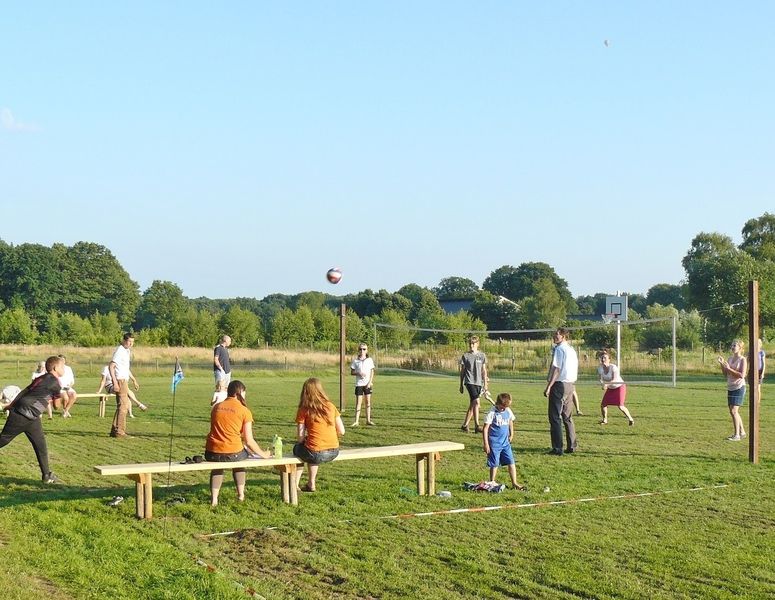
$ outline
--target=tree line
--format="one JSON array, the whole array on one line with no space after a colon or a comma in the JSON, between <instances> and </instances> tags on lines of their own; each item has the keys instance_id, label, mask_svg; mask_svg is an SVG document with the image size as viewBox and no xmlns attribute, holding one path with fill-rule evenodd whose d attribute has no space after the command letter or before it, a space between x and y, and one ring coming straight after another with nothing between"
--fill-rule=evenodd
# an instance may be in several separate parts
<instances>
[{"instance_id":1,"label":"tree line","mask_svg":"<svg viewBox=\"0 0 775 600\"><path fill-rule=\"evenodd\" d=\"M260 300L252 298L215 299L186 297L174 282L156 280L143 292L108 249L95 243L79 242L71 246L30 244L10 245L0 239L0 343L43 343L93 346L114 344L123 330L134 330L139 342L148 345L211 346L221 332L229 332L236 346L255 347L268 343L277 346L333 349L339 338L338 306L347 304L347 338L354 343L369 338L374 322L431 329L490 330L536 329L578 324L603 314L607 293L573 297L566 283L548 263L533 262L497 267L480 286L466 277L445 277L432 289L409 283L395 292L366 290L341 297L314 291L291 295L272 294ZM775 215L767 213L746 223L742 231L743 242L737 247L727 235L701 232L694 238L682 262L687 278L679 284L657 283L644 294L629 293L629 320L677 315L680 319L679 338L681 345L726 342L743 333L747 323L747 281L759 279L762 329L771 327L775 318ZM388 329L386 334L397 346L417 341L456 343L458 336L430 331L412 333L399 329ZM444 304L462 301L466 309L452 313L445 311ZM642 343L652 346L659 340L646 340Z\"/></svg>"}]
</instances>

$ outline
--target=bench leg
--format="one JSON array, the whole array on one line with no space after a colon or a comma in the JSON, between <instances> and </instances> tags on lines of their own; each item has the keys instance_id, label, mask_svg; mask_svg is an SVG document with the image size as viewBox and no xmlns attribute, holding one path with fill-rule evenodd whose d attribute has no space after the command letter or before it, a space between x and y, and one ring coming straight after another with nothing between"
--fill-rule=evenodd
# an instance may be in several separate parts
<instances>
[{"instance_id":1,"label":"bench leg","mask_svg":"<svg viewBox=\"0 0 775 600\"><path fill-rule=\"evenodd\" d=\"M284 503L288 503L294 505L298 505L298 494L296 486L296 465L281 465L274 468L280 473L281 496Z\"/></svg>"},{"instance_id":2,"label":"bench leg","mask_svg":"<svg viewBox=\"0 0 775 600\"><path fill-rule=\"evenodd\" d=\"M435 495L435 464L439 457L438 453L429 453L426 458L427 462L426 471L426 489L429 496Z\"/></svg>"},{"instance_id":3,"label":"bench leg","mask_svg":"<svg viewBox=\"0 0 775 600\"><path fill-rule=\"evenodd\" d=\"M153 503L152 486L152 474L136 474L127 476L136 482L136 518L149 520L152 519L153 514L152 501Z\"/></svg>"},{"instance_id":4,"label":"bench leg","mask_svg":"<svg viewBox=\"0 0 775 600\"><path fill-rule=\"evenodd\" d=\"M104 418L105 414L106 396L100 396L99 401L98 417Z\"/></svg>"},{"instance_id":5,"label":"bench leg","mask_svg":"<svg viewBox=\"0 0 775 600\"><path fill-rule=\"evenodd\" d=\"M423 454L417 454L416 457L417 492L421 496L426 494L426 477L427 459L427 455Z\"/></svg>"}]
</instances>

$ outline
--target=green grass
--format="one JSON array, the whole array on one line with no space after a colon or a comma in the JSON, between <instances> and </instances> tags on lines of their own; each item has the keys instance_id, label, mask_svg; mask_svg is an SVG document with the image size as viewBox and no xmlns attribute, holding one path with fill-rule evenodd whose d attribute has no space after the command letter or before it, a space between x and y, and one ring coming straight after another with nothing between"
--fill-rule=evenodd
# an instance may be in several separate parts
<instances>
[{"instance_id":1,"label":"green grass","mask_svg":"<svg viewBox=\"0 0 775 600\"><path fill-rule=\"evenodd\" d=\"M598 387L580 386L583 416L576 418L581 453L562 457L548 456L546 405L541 385L493 385L493 391L510 391L516 399L517 428L514 445L520 479L530 487L526 493L508 491L498 495L462 491L461 482L487 479L480 437L459 431L466 403L453 379L381 376L374 391L376 428L348 429L342 445L354 447L446 439L466 442L467 450L446 454L437 469L437 489L451 490L452 499L418 497L401 490L415 487L412 457L336 463L321 467L317 493L303 495L297 508L280 502L279 477L268 470L249 471L246 503L237 503L232 482L226 481L218 509L210 509L207 473L178 474L155 478L155 520L145 523L134 518L134 484L125 478L102 478L92 471L93 465L164 460L169 454L172 411L169 376L144 375L139 398L151 407L129 423L130 440L109 439L110 418L99 419L94 398L75 405L72 419L45 420L52 467L64 482L44 488L30 444L22 436L0 451L0 547L5 574L0 580L1 598L243 598L252 592L264 598L763 598L775 596L775 468L774 413L764 390L760 465L747 462L747 444L726 442L731 430L722 381L689 384L681 388L631 387L627 402L637 422L632 429L614 408L605 427L597 425ZM288 449L294 434L293 418L303 375L260 372L245 377L258 443L267 447L275 433L284 436ZM174 414L173 459L202 453L209 422L210 375L192 373L179 385ZM394 519L385 516L504 504L502 510ZM598 501L519 508L520 504L591 497ZM651 496L610 500L607 496L669 491ZM337 395L337 378L323 376L329 393ZM127 497L116 509L105 505L115 494ZM184 496L186 503L167 505L172 496Z\"/></svg>"}]
</instances>

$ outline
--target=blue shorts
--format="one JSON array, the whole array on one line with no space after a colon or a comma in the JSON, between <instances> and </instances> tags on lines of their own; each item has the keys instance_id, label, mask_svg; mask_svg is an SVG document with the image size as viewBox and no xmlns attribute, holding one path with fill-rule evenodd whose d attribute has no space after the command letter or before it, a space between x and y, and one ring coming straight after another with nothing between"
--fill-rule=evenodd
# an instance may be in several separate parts
<instances>
[{"instance_id":1,"label":"blue shorts","mask_svg":"<svg viewBox=\"0 0 775 600\"><path fill-rule=\"evenodd\" d=\"M500 448L493 448L493 446L487 456L487 467L491 468L515 464L515 460L513 455L511 445L507 445Z\"/></svg>"},{"instance_id":2,"label":"blue shorts","mask_svg":"<svg viewBox=\"0 0 775 600\"><path fill-rule=\"evenodd\" d=\"M745 385L737 390L728 390L728 406L742 406L744 400L746 389Z\"/></svg>"},{"instance_id":3,"label":"blue shorts","mask_svg":"<svg viewBox=\"0 0 775 600\"><path fill-rule=\"evenodd\" d=\"M293 455L306 463L316 465L332 461L339 455L339 448L328 449L317 451L312 451L306 447L303 443L296 443L293 448Z\"/></svg>"}]
</instances>

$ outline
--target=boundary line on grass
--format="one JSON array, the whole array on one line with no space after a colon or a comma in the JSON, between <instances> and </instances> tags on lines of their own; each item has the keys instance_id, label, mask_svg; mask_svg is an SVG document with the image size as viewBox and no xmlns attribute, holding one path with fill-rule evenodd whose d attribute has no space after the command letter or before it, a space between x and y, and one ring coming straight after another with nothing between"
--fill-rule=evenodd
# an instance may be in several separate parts
<instances>
[{"instance_id":1,"label":"boundary line on grass","mask_svg":"<svg viewBox=\"0 0 775 600\"><path fill-rule=\"evenodd\" d=\"M690 492L724 488L728 487L728 484L718 484L718 485L672 490L667 490L616 495L564 500L547 501L530 503L497 505L480 507L451 509L447 510L416 513L408 513L376 517L381 520L398 519L443 515L485 512L499 510L529 508L541 508L550 506L567 505L608 500L627 499L663 495L679 492Z\"/></svg>"},{"instance_id":2,"label":"boundary line on grass","mask_svg":"<svg viewBox=\"0 0 775 600\"><path fill-rule=\"evenodd\" d=\"M486 512L500 510L530 508L541 508L562 505L568 505L609 500L628 499L665 495L673 493L703 491L730 487L730 484L719 484L707 486L680 489L633 493L564 500L560 500L515 504L508 504L468 508L461 508L438 511L399 514L375 517L367 516L340 520L339 523L350 523L356 521L371 519L386 520L393 520L443 515ZM229 536L237 534L245 530L236 530L209 534L201 534L197 537L204 539ZM261 528L263 530L278 530L280 526L270 526Z\"/></svg>"}]
</instances>

